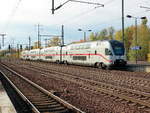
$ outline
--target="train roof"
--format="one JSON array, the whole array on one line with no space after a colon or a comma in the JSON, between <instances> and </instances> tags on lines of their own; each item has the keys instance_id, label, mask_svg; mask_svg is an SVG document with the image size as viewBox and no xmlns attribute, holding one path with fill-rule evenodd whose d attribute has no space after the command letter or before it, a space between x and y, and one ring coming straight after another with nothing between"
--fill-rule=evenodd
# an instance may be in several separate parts
<instances>
[{"instance_id":1,"label":"train roof","mask_svg":"<svg viewBox=\"0 0 150 113\"><path fill-rule=\"evenodd\" d=\"M100 44L100 43L104 42L108 42L113 43L118 42L122 43L122 42L115 40L99 40L97 41L92 41L80 43L73 44L69 44L64 46L63 45L64 49L69 49L76 48L80 46L85 46L82 48L93 48ZM49 47L41 49L43 51L46 50L59 50L60 48L60 46L51 46L53 47ZM28 50L22 51L25 52L30 52L35 51L39 51L40 49L33 49L29 51Z\"/></svg>"},{"instance_id":2,"label":"train roof","mask_svg":"<svg viewBox=\"0 0 150 113\"><path fill-rule=\"evenodd\" d=\"M104 42L113 42L118 40L98 40L96 41L91 41L78 43L74 43L66 45L66 46L73 45L79 45L88 44L92 44Z\"/></svg>"},{"instance_id":3,"label":"train roof","mask_svg":"<svg viewBox=\"0 0 150 113\"><path fill-rule=\"evenodd\" d=\"M29 50L32 51L39 51L41 49L31 49L33 50Z\"/></svg>"},{"instance_id":4,"label":"train roof","mask_svg":"<svg viewBox=\"0 0 150 113\"><path fill-rule=\"evenodd\" d=\"M97 46L98 45L99 45L103 42L109 42L109 40L99 40L97 41L93 41L80 43L74 44L70 44L66 46L71 49L73 46L75 47L82 46L86 46L82 48L89 48L87 47L92 48L93 48Z\"/></svg>"},{"instance_id":5,"label":"train roof","mask_svg":"<svg viewBox=\"0 0 150 113\"><path fill-rule=\"evenodd\" d=\"M60 48L60 46L54 46L50 47L44 48L41 50L59 50Z\"/></svg>"},{"instance_id":6,"label":"train roof","mask_svg":"<svg viewBox=\"0 0 150 113\"><path fill-rule=\"evenodd\" d=\"M21 52L25 52L23 53L28 52L29 52L29 50L24 50Z\"/></svg>"}]
</instances>

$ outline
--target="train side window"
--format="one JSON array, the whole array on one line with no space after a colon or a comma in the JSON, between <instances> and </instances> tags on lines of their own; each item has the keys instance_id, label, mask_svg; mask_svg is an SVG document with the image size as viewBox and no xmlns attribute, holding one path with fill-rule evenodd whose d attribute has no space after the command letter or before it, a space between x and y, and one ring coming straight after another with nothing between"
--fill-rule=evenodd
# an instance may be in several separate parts
<instances>
[{"instance_id":1,"label":"train side window","mask_svg":"<svg viewBox=\"0 0 150 113\"><path fill-rule=\"evenodd\" d=\"M80 60L85 61L86 60L86 56L73 56L73 60Z\"/></svg>"},{"instance_id":2,"label":"train side window","mask_svg":"<svg viewBox=\"0 0 150 113\"><path fill-rule=\"evenodd\" d=\"M95 49L95 54L96 56L97 52Z\"/></svg>"},{"instance_id":3,"label":"train side window","mask_svg":"<svg viewBox=\"0 0 150 113\"><path fill-rule=\"evenodd\" d=\"M105 48L105 55L112 55L112 52L107 48Z\"/></svg>"},{"instance_id":4,"label":"train side window","mask_svg":"<svg viewBox=\"0 0 150 113\"><path fill-rule=\"evenodd\" d=\"M46 56L45 59L52 59L52 56Z\"/></svg>"}]
</instances>

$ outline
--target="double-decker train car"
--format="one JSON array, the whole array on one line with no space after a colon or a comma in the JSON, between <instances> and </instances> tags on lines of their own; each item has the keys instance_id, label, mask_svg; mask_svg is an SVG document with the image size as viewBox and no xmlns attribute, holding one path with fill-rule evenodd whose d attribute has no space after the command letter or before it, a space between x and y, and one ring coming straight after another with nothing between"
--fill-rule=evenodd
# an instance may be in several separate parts
<instances>
[{"instance_id":1,"label":"double-decker train car","mask_svg":"<svg viewBox=\"0 0 150 113\"><path fill-rule=\"evenodd\" d=\"M28 52L30 51L26 50L21 52L21 57L20 58L24 60L27 60L29 56L28 57Z\"/></svg>"},{"instance_id":2,"label":"double-decker train car","mask_svg":"<svg viewBox=\"0 0 150 113\"><path fill-rule=\"evenodd\" d=\"M41 49L40 52L40 59L38 60L44 61L55 62L59 62L60 60L60 49L62 49L58 46L54 46L56 47L50 47Z\"/></svg>"},{"instance_id":3,"label":"double-decker train car","mask_svg":"<svg viewBox=\"0 0 150 113\"><path fill-rule=\"evenodd\" d=\"M105 68L118 65L126 65L126 61L125 50L123 43L116 40L104 40L102 41L98 41L81 43L77 44L72 44L61 47L58 46L54 47L50 47L42 49L38 49L30 50L28 53L30 60L39 60L53 62L57 62L69 64L86 65L98 67Z\"/></svg>"},{"instance_id":4,"label":"double-decker train car","mask_svg":"<svg viewBox=\"0 0 150 113\"><path fill-rule=\"evenodd\" d=\"M103 40L105 41L100 41L90 42L75 44L71 44L67 46L63 49L63 61L64 61L70 64L74 64L87 65L99 67L103 68L115 65L125 65L126 63L125 51L123 43L120 42L115 40Z\"/></svg>"},{"instance_id":5,"label":"double-decker train car","mask_svg":"<svg viewBox=\"0 0 150 113\"><path fill-rule=\"evenodd\" d=\"M29 60L39 60L41 55L40 52L42 50L38 49L34 49L32 50L31 50L28 52Z\"/></svg>"}]
</instances>

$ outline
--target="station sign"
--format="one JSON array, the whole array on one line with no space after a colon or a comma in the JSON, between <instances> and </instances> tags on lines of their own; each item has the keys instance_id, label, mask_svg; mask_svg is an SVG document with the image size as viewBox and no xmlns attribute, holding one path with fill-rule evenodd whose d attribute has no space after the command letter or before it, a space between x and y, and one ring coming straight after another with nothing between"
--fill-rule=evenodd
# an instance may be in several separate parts
<instances>
[{"instance_id":1,"label":"station sign","mask_svg":"<svg viewBox=\"0 0 150 113\"><path fill-rule=\"evenodd\" d=\"M132 49L130 50L140 50L141 48L141 46L135 46L130 48Z\"/></svg>"}]
</instances>

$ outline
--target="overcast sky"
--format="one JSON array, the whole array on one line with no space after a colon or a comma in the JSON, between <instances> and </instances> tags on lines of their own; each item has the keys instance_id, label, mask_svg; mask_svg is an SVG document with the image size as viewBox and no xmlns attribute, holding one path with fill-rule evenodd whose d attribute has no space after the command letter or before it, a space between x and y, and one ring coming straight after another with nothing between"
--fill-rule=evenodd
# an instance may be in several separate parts
<instances>
[{"instance_id":1,"label":"overcast sky","mask_svg":"<svg viewBox=\"0 0 150 113\"><path fill-rule=\"evenodd\" d=\"M86 30L91 29L93 33L94 32L97 32L105 28L112 26L117 30L121 29L121 1L123 0L82 0L80 1L85 1L99 3L106 5L104 7L94 8L98 6L93 5L83 4L79 3L69 2L59 9L60 10L55 11L55 15L52 15L51 8L51 0L0 0L0 15L1 13L0 22L0 33L5 33L7 34L5 44L6 45L14 43L14 44L21 43L26 43L28 42L28 38L30 35L33 43L37 40L37 31L36 27L38 23L41 25L41 34L53 34L60 35L61 31L61 25L63 24L65 27L65 43L68 43L73 41L82 39L83 37L83 33L78 31L78 27L79 28ZM142 16L146 16L150 22L150 12L150 11L146 11L146 9L140 8L140 6L144 6L149 7L150 5L150 1L148 0L124 0L125 2L125 16L128 14L135 16L141 17ZM132 25L134 25L134 20L125 18L125 27ZM55 7L56 7L68 0L55 0ZM139 19L138 24L140 24L140 20ZM41 38L45 40L45 37ZM148 25L150 25L149 21ZM88 37L89 33L87 33Z\"/></svg>"}]
</instances>

